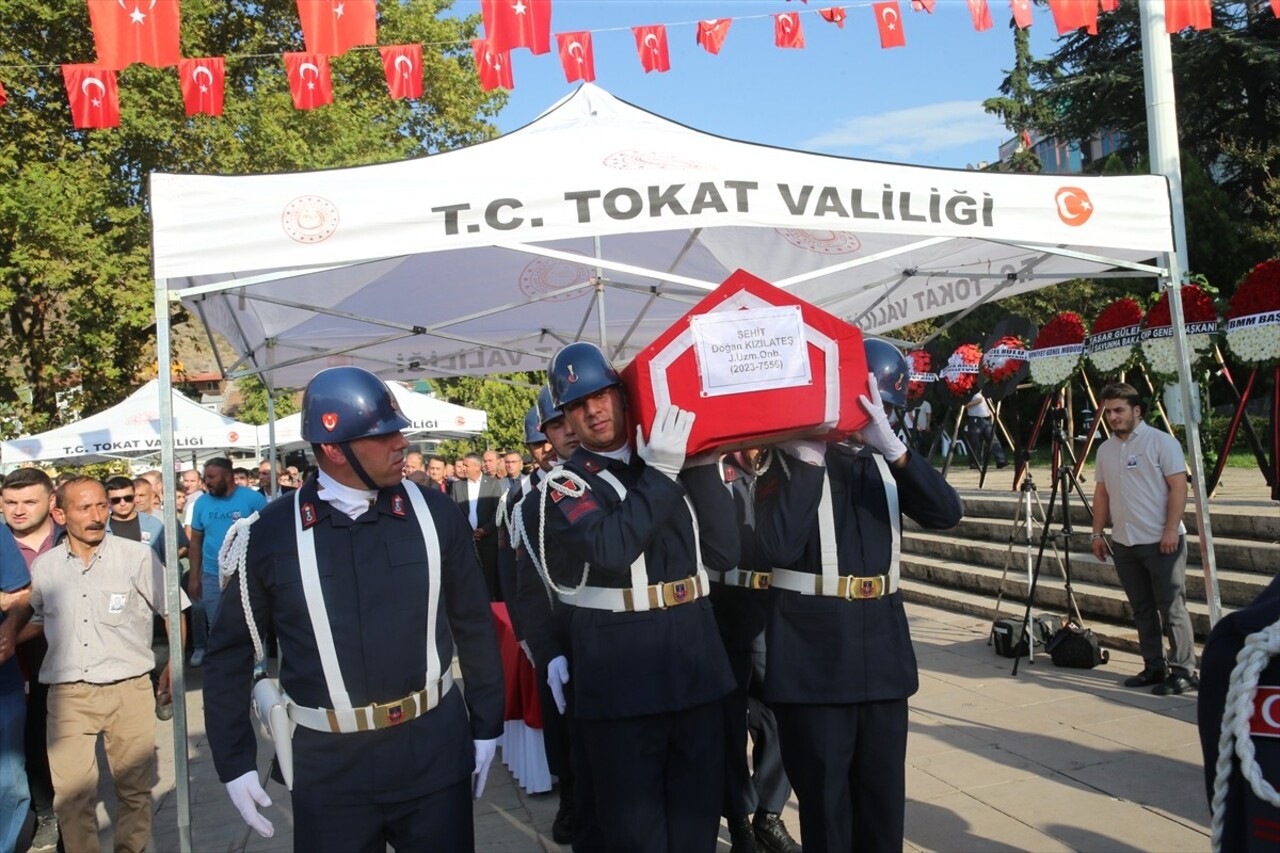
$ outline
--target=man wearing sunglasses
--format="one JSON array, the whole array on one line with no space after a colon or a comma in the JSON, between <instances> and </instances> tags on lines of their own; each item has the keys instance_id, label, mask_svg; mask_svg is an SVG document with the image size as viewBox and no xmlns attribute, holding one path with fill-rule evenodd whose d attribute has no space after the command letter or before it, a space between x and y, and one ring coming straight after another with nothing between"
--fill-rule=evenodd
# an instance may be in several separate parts
<instances>
[{"instance_id":1,"label":"man wearing sunglasses","mask_svg":"<svg viewBox=\"0 0 1280 853\"><path fill-rule=\"evenodd\" d=\"M112 535L149 545L163 564L165 559L164 524L160 519L146 512L140 512L137 504L134 481L124 476L114 476L105 481L110 514L108 521L108 530Z\"/></svg>"}]
</instances>

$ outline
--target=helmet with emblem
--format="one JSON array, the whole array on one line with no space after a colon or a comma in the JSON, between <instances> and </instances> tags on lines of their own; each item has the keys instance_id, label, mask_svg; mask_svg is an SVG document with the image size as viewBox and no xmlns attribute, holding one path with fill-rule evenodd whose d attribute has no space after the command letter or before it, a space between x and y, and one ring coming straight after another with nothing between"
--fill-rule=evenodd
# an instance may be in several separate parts
<instances>
[{"instance_id":1,"label":"helmet with emblem","mask_svg":"<svg viewBox=\"0 0 1280 853\"><path fill-rule=\"evenodd\" d=\"M526 444L537 444L546 441L546 436L542 433L538 407L535 405L528 410L524 418L524 440Z\"/></svg>"},{"instance_id":2,"label":"helmet with emblem","mask_svg":"<svg viewBox=\"0 0 1280 853\"><path fill-rule=\"evenodd\" d=\"M315 375L307 385L302 404L302 439L313 444L334 444L401 431L412 424L401 411L388 387L381 378L362 368L351 366L339 366L325 369Z\"/></svg>"},{"instance_id":3,"label":"helmet with emblem","mask_svg":"<svg viewBox=\"0 0 1280 853\"><path fill-rule=\"evenodd\" d=\"M905 408L910 375L909 365L902 351L888 341L874 337L865 337L863 343L868 372L875 377L882 401L898 408Z\"/></svg>"},{"instance_id":4,"label":"helmet with emblem","mask_svg":"<svg viewBox=\"0 0 1280 853\"><path fill-rule=\"evenodd\" d=\"M563 410L565 406L582 399L608 387L621 385L621 378L599 346L588 342L575 342L562 347L551 359L548 369L548 382L551 394L551 400L555 408Z\"/></svg>"},{"instance_id":5,"label":"helmet with emblem","mask_svg":"<svg viewBox=\"0 0 1280 853\"><path fill-rule=\"evenodd\" d=\"M537 429L543 432L547 423L563 416L563 412L553 403L549 386L544 385L539 391L536 406L538 414Z\"/></svg>"}]
</instances>

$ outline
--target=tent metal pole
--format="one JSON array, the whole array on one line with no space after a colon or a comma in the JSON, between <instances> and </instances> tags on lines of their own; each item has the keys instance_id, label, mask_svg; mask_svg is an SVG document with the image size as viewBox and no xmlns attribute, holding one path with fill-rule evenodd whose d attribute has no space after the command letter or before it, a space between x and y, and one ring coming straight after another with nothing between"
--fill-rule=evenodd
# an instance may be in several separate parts
<instances>
[{"instance_id":1,"label":"tent metal pole","mask_svg":"<svg viewBox=\"0 0 1280 853\"><path fill-rule=\"evenodd\" d=\"M608 352L608 345L604 298L604 279L602 269L597 265L595 284L597 299L597 312L599 339L599 344L602 352ZM593 239L597 262L602 259L602 244L601 239L597 234Z\"/></svg>"},{"instance_id":2,"label":"tent metal pole","mask_svg":"<svg viewBox=\"0 0 1280 853\"><path fill-rule=\"evenodd\" d=\"M1165 28L1165 6L1157 3L1139 3L1151 172L1165 176L1169 186L1176 251L1165 254L1168 276L1166 281L1185 428L1191 491L1194 501L1210 625L1215 625L1222 614L1209 512L1204 491L1205 480L1197 413L1193 411L1192 378L1181 297L1182 275L1187 268L1185 219L1175 103L1176 99L1172 63L1170 40Z\"/></svg>"},{"instance_id":3,"label":"tent metal pole","mask_svg":"<svg viewBox=\"0 0 1280 853\"><path fill-rule=\"evenodd\" d=\"M270 379L270 371L275 361L276 345L274 339L270 339L267 343L266 353L267 371L262 377L263 384L267 392L267 404L269 457L270 469L270 491L273 498L279 495L276 431L275 390Z\"/></svg>"},{"instance_id":4,"label":"tent metal pole","mask_svg":"<svg viewBox=\"0 0 1280 853\"><path fill-rule=\"evenodd\" d=\"M177 480L175 475L176 457L173 423L173 387L171 371L172 355L169 302L166 280L157 278L155 282L154 301L159 392L159 416L161 427L161 465L165 500L164 514L165 536L165 579L167 611L170 615L167 628L174 709L173 726L178 842L181 853L189 853L192 849L189 775L187 741L187 718L181 590L181 572L179 568L176 506Z\"/></svg>"}]
</instances>

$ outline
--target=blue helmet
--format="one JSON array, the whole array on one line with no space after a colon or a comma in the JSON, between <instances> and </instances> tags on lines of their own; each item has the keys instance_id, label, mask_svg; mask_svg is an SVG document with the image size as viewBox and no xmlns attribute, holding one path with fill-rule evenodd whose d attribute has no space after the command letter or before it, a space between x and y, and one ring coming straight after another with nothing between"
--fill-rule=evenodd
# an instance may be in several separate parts
<instances>
[{"instance_id":1,"label":"blue helmet","mask_svg":"<svg viewBox=\"0 0 1280 853\"><path fill-rule=\"evenodd\" d=\"M539 431L543 431L547 423L563 416L563 412L553 404L550 387L544 385L539 391L536 406L538 416L537 427Z\"/></svg>"},{"instance_id":2,"label":"blue helmet","mask_svg":"<svg viewBox=\"0 0 1280 853\"><path fill-rule=\"evenodd\" d=\"M536 444L546 441L546 436L542 433L538 407L536 405L529 409L524 418L524 440L526 444Z\"/></svg>"},{"instance_id":3,"label":"blue helmet","mask_svg":"<svg viewBox=\"0 0 1280 853\"><path fill-rule=\"evenodd\" d=\"M909 365L904 355L896 346L880 338L866 337L863 341L868 372L874 376L877 382L882 401L898 408L905 408L910 375Z\"/></svg>"},{"instance_id":4,"label":"blue helmet","mask_svg":"<svg viewBox=\"0 0 1280 853\"><path fill-rule=\"evenodd\" d=\"M327 368L316 374L307 385L302 404L302 439L313 444L333 444L400 431L411 425L403 414L386 384L375 374L354 365Z\"/></svg>"},{"instance_id":5,"label":"blue helmet","mask_svg":"<svg viewBox=\"0 0 1280 853\"><path fill-rule=\"evenodd\" d=\"M621 384L621 379L605 354L594 344L586 342L575 342L562 347L551 359L548 369L548 382L554 407L563 410L566 405L591 395L603 389Z\"/></svg>"}]
</instances>

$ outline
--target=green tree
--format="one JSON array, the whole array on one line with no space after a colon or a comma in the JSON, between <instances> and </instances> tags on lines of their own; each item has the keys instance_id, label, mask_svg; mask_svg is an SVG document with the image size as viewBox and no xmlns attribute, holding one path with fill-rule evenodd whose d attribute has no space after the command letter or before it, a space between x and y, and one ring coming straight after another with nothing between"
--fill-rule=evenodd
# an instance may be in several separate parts
<instances>
[{"instance_id":1,"label":"green tree","mask_svg":"<svg viewBox=\"0 0 1280 853\"><path fill-rule=\"evenodd\" d=\"M1034 60L1031 51L1028 31L1020 28L1011 20L1015 53L1014 69L1008 71L999 88L1000 96L986 99L983 103L984 112L1000 117L1009 131L1019 135L1033 131L1040 132L1050 118L1045 100L1037 93L1032 81L1037 74L1046 75L1045 62ZM1038 173L1042 171L1041 159L1032 151L1024 147L1009 159L1008 169L1015 172Z\"/></svg>"},{"instance_id":2,"label":"green tree","mask_svg":"<svg viewBox=\"0 0 1280 853\"><path fill-rule=\"evenodd\" d=\"M258 425L268 423L268 394L266 386L256 374L235 380L242 401L230 415L241 422ZM296 394L291 390L277 390L275 396L275 415L277 420L299 411Z\"/></svg>"},{"instance_id":3,"label":"green tree","mask_svg":"<svg viewBox=\"0 0 1280 853\"><path fill-rule=\"evenodd\" d=\"M505 102L505 94L480 92L469 46L479 18L447 15L453 0L384 0L379 9L380 43L424 43L425 97L414 103L389 99L378 51L360 48L332 61L335 104L312 111L293 110L280 54L303 49L294 0L183 0L182 55L227 57L225 115L186 117L176 70L133 65L119 74L122 126L116 130L73 131L59 63L92 61L94 50L85 4L55 0L0 0L0 74L11 100L0 117L0 315L0 343L9 358L0 380L0 425L29 432L48 428L67 418L100 410L122 398L154 355L154 323L146 192L149 172L247 173L354 166L423 155L490 138L497 132L488 121Z\"/></svg>"},{"instance_id":4,"label":"green tree","mask_svg":"<svg viewBox=\"0 0 1280 853\"><path fill-rule=\"evenodd\" d=\"M543 373L517 373L487 378L464 376L432 379L440 396L450 402L482 410L488 413L488 429L472 440L442 442L440 452L448 457L455 457L471 451L482 451L486 449L524 449L523 423L526 412L535 404L538 390L546 381Z\"/></svg>"}]
</instances>

